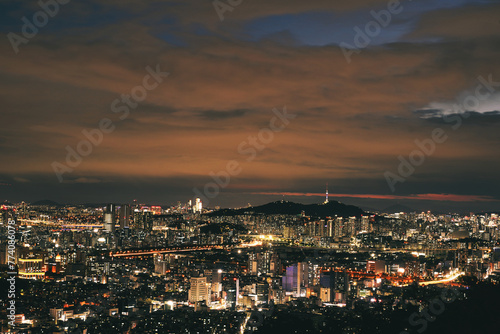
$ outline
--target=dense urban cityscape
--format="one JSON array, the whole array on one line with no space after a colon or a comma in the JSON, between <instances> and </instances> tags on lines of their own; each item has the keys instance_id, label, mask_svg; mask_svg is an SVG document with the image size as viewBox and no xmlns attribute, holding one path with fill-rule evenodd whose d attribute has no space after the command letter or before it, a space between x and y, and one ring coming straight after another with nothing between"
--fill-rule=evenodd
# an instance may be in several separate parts
<instances>
[{"instance_id":1,"label":"dense urban cityscape","mask_svg":"<svg viewBox=\"0 0 500 334\"><path fill-rule=\"evenodd\" d=\"M286 201L273 202L262 206L221 210L205 208L199 198L172 206L150 206L133 201L129 204L62 205L49 201L30 203L3 203L1 210L1 255L3 291L15 294L15 304L10 308L6 293L1 296L4 318L1 332L28 333L364 333L419 333L425 330L432 333L449 324L450 310L463 307L480 293L497 298L500 275L500 224L498 214L490 213L464 215L423 212L369 212L328 199L322 204L305 205ZM489 328L489 323L471 323L476 328ZM332 213L320 217L319 212Z\"/></svg>"},{"instance_id":2,"label":"dense urban cityscape","mask_svg":"<svg viewBox=\"0 0 500 334\"><path fill-rule=\"evenodd\" d=\"M1 0L0 5L0 160L0 334L251 334L499 334L500 288L500 140L500 0Z\"/></svg>"}]
</instances>

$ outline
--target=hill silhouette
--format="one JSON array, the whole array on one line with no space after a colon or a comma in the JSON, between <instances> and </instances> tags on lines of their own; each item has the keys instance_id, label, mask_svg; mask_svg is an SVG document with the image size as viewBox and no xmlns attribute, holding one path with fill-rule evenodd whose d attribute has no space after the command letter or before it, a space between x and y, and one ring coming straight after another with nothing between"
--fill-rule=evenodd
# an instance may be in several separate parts
<instances>
[{"instance_id":1,"label":"hill silhouette","mask_svg":"<svg viewBox=\"0 0 500 334\"><path fill-rule=\"evenodd\" d=\"M298 215L304 212L306 216L325 217L340 216L338 217L360 216L364 214L364 211L358 207L341 203L337 201L331 201L325 204L304 204L285 201L276 201L259 206L237 209L224 209L212 212L206 215L213 216L228 216L248 214L275 214Z\"/></svg>"}]
</instances>

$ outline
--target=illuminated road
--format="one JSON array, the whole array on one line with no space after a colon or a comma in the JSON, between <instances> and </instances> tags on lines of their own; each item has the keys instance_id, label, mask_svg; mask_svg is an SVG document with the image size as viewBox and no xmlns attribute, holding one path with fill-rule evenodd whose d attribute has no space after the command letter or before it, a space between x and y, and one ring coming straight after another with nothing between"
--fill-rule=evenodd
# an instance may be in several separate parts
<instances>
[{"instance_id":1,"label":"illuminated road","mask_svg":"<svg viewBox=\"0 0 500 334\"><path fill-rule=\"evenodd\" d=\"M347 270L339 268L333 268L335 269L327 268L323 268L324 272L330 271L343 272L345 271L350 277L358 279L386 279L393 282L397 282L401 286L407 286L415 281L415 279L411 277L405 276L395 276L387 274L380 274L368 273L360 271ZM455 280L459 277L465 273L459 272L449 277L438 280L428 281L420 281L419 284L422 285L427 285L438 284L449 283Z\"/></svg>"},{"instance_id":2,"label":"illuminated road","mask_svg":"<svg viewBox=\"0 0 500 334\"><path fill-rule=\"evenodd\" d=\"M240 333L243 334L245 333L243 332L245 332L248 321L250 319L251 315L251 313L247 313L245 319L240 328Z\"/></svg>"},{"instance_id":3,"label":"illuminated road","mask_svg":"<svg viewBox=\"0 0 500 334\"><path fill-rule=\"evenodd\" d=\"M94 223L90 223L76 222L72 223L67 221L58 221L44 220L22 219L17 220L23 225L42 225L55 226L63 228L87 228L91 229L96 228L102 228L104 224L98 222ZM119 227L119 225L115 225L115 227Z\"/></svg>"},{"instance_id":4,"label":"illuminated road","mask_svg":"<svg viewBox=\"0 0 500 334\"><path fill-rule=\"evenodd\" d=\"M430 281L419 282L420 285L429 285L434 284L447 283L451 282L455 280L462 275L464 275L464 273L462 272L456 274L451 276L451 277L440 280Z\"/></svg>"},{"instance_id":5,"label":"illuminated road","mask_svg":"<svg viewBox=\"0 0 500 334\"><path fill-rule=\"evenodd\" d=\"M125 257L146 256L151 256L157 254L173 253L184 252L201 251L219 249L228 249L232 248L228 245L208 245L206 246L200 246L180 247L166 248L146 250L133 250L117 252L112 252L109 254L113 257Z\"/></svg>"},{"instance_id":6,"label":"illuminated road","mask_svg":"<svg viewBox=\"0 0 500 334\"><path fill-rule=\"evenodd\" d=\"M232 244L210 245L196 245L180 247L170 247L154 249L147 249L129 250L110 252L110 256L115 257L124 257L147 256L152 256L156 254L174 253L183 252L203 251L212 250L230 250L234 248L248 248L261 246L263 242L255 241L250 243Z\"/></svg>"}]
</instances>

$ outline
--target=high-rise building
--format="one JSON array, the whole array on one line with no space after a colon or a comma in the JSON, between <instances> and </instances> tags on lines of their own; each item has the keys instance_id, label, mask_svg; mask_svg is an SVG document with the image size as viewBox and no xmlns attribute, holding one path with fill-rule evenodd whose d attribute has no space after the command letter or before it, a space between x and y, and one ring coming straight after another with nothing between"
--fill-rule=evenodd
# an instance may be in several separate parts
<instances>
[{"instance_id":1,"label":"high-rise building","mask_svg":"<svg viewBox=\"0 0 500 334\"><path fill-rule=\"evenodd\" d=\"M16 260L19 270L19 277L24 278L43 278L47 269L48 256L46 251L32 250L28 248L20 248L17 253L18 257Z\"/></svg>"},{"instance_id":2,"label":"high-rise building","mask_svg":"<svg viewBox=\"0 0 500 334\"><path fill-rule=\"evenodd\" d=\"M257 301L262 303L263 302L268 302L269 298L269 284L266 282L256 283L256 289Z\"/></svg>"},{"instance_id":3,"label":"high-rise building","mask_svg":"<svg viewBox=\"0 0 500 334\"><path fill-rule=\"evenodd\" d=\"M116 205L112 203L108 204L107 204L106 208L106 212L112 213L115 214L116 212Z\"/></svg>"},{"instance_id":4,"label":"high-rise building","mask_svg":"<svg viewBox=\"0 0 500 334\"><path fill-rule=\"evenodd\" d=\"M136 210L134 212L134 225L138 228L143 229L147 231L152 231L153 227L153 216L152 212L148 211L144 211Z\"/></svg>"},{"instance_id":5,"label":"high-rise building","mask_svg":"<svg viewBox=\"0 0 500 334\"><path fill-rule=\"evenodd\" d=\"M335 233L335 225L333 220L331 219L330 218L327 222L327 236L330 237L334 237Z\"/></svg>"},{"instance_id":6,"label":"high-rise building","mask_svg":"<svg viewBox=\"0 0 500 334\"><path fill-rule=\"evenodd\" d=\"M226 304L228 308L233 309L237 308L238 304L239 294L239 278L235 277L234 277L228 281L224 286L224 292L226 300Z\"/></svg>"},{"instance_id":7,"label":"high-rise building","mask_svg":"<svg viewBox=\"0 0 500 334\"><path fill-rule=\"evenodd\" d=\"M281 260L277 252L273 252L273 253L270 260L269 269L269 273L274 275L281 274L282 268Z\"/></svg>"},{"instance_id":8,"label":"high-rise building","mask_svg":"<svg viewBox=\"0 0 500 334\"><path fill-rule=\"evenodd\" d=\"M119 211L119 218L120 228L122 229L129 228L130 226L130 218L132 213L131 210L130 205L126 204L122 206Z\"/></svg>"},{"instance_id":9,"label":"high-rise building","mask_svg":"<svg viewBox=\"0 0 500 334\"><path fill-rule=\"evenodd\" d=\"M164 260L164 256L161 254L159 254L154 256L155 273L157 274L164 275L168 268L169 267L167 261Z\"/></svg>"},{"instance_id":10,"label":"high-rise building","mask_svg":"<svg viewBox=\"0 0 500 334\"><path fill-rule=\"evenodd\" d=\"M223 270L221 269L213 269L211 273L211 291L215 296L216 298L220 298L220 297L222 293L222 276Z\"/></svg>"},{"instance_id":11,"label":"high-rise building","mask_svg":"<svg viewBox=\"0 0 500 334\"><path fill-rule=\"evenodd\" d=\"M349 217L348 223L347 224L347 228L346 235L351 237L356 235L356 217Z\"/></svg>"},{"instance_id":12,"label":"high-rise building","mask_svg":"<svg viewBox=\"0 0 500 334\"><path fill-rule=\"evenodd\" d=\"M202 212L202 208L203 208L202 202L200 198L196 198L193 208L193 212L196 213L200 213Z\"/></svg>"},{"instance_id":13,"label":"high-rise building","mask_svg":"<svg viewBox=\"0 0 500 334\"><path fill-rule=\"evenodd\" d=\"M262 275L266 274L271 273L271 262L274 253L270 250L252 253L249 254L249 263L248 261L249 274L254 275Z\"/></svg>"},{"instance_id":14,"label":"high-rise building","mask_svg":"<svg viewBox=\"0 0 500 334\"><path fill-rule=\"evenodd\" d=\"M106 207L104 214L104 224L103 226L105 231L110 233L114 233L115 231L115 220L116 208L114 204L108 204Z\"/></svg>"},{"instance_id":15,"label":"high-rise building","mask_svg":"<svg viewBox=\"0 0 500 334\"><path fill-rule=\"evenodd\" d=\"M307 264L309 265L308 272L308 280L309 286L314 286L319 285L320 281L321 270L321 266L319 264L310 262Z\"/></svg>"},{"instance_id":16,"label":"high-rise building","mask_svg":"<svg viewBox=\"0 0 500 334\"><path fill-rule=\"evenodd\" d=\"M317 228L316 223L315 221L311 221L308 223L309 235L312 236L316 236L317 234Z\"/></svg>"},{"instance_id":17,"label":"high-rise building","mask_svg":"<svg viewBox=\"0 0 500 334\"><path fill-rule=\"evenodd\" d=\"M320 289L320 298L323 303L330 303L332 300L332 296L331 298L332 293L332 289L329 287L325 287L321 286Z\"/></svg>"},{"instance_id":18,"label":"high-rise building","mask_svg":"<svg viewBox=\"0 0 500 334\"><path fill-rule=\"evenodd\" d=\"M361 219L361 231L368 232L369 232L369 216L362 216Z\"/></svg>"},{"instance_id":19,"label":"high-rise building","mask_svg":"<svg viewBox=\"0 0 500 334\"><path fill-rule=\"evenodd\" d=\"M318 229L318 233L320 237L324 237L327 236L327 225L325 221L326 220L320 220L318 223L319 228Z\"/></svg>"},{"instance_id":20,"label":"high-rise building","mask_svg":"<svg viewBox=\"0 0 500 334\"><path fill-rule=\"evenodd\" d=\"M333 271L321 274L320 283L321 288L320 291L320 297L323 302L330 302L341 303L345 304L346 303L349 290L349 276L346 270L338 272Z\"/></svg>"},{"instance_id":21,"label":"high-rise building","mask_svg":"<svg viewBox=\"0 0 500 334\"><path fill-rule=\"evenodd\" d=\"M338 217L335 219L334 228L334 237L340 237L344 235L343 231L344 229L343 219L342 217Z\"/></svg>"},{"instance_id":22,"label":"high-rise building","mask_svg":"<svg viewBox=\"0 0 500 334\"><path fill-rule=\"evenodd\" d=\"M377 274L385 272L385 264L386 264L384 260L369 260L368 262L367 260L367 265L366 269L369 274L371 272Z\"/></svg>"},{"instance_id":23,"label":"high-rise building","mask_svg":"<svg viewBox=\"0 0 500 334\"><path fill-rule=\"evenodd\" d=\"M248 268L248 273L251 275L257 275L258 273L258 253L251 253L250 255L249 253Z\"/></svg>"},{"instance_id":24,"label":"high-rise building","mask_svg":"<svg viewBox=\"0 0 500 334\"><path fill-rule=\"evenodd\" d=\"M301 296L304 288L308 287L309 277L308 270L309 272L308 263L302 262L293 265L286 268L286 275L282 277L283 290L290 292L294 292L297 296Z\"/></svg>"},{"instance_id":25,"label":"high-rise building","mask_svg":"<svg viewBox=\"0 0 500 334\"><path fill-rule=\"evenodd\" d=\"M189 302L194 303L201 301L205 301L208 306L210 303L210 297L211 289L210 284L207 280L207 277L194 277L190 279L191 286L189 290Z\"/></svg>"}]
</instances>

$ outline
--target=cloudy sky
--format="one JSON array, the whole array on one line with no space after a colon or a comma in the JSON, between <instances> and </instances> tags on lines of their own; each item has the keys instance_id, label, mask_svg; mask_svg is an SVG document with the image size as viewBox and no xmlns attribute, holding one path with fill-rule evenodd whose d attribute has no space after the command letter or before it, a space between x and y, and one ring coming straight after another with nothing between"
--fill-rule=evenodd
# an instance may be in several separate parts
<instances>
[{"instance_id":1,"label":"cloudy sky","mask_svg":"<svg viewBox=\"0 0 500 334\"><path fill-rule=\"evenodd\" d=\"M60 1L59 8L47 7L51 15L44 14L38 1L4 0L0 5L3 38L0 44L0 98L2 114L0 137L0 199L12 201L50 199L64 203L89 202L145 202L168 204L193 198L195 186L210 201L209 205L232 206L259 204L282 198L303 202L320 202L327 182L332 199L379 209L397 203L420 209L463 210L500 210L499 144L500 106L500 1L484 0L357 1L229 0L116 0ZM96 134L102 121L112 128L86 150L84 130ZM230 160L238 164L228 182L216 187L211 174L225 174ZM68 151L79 149L87 155L68 160ZM286 111L290 117L284 122L275 116ZM281 131L269 130L274 123ZM155 78L149 73L160 70Z\"/></svg>"}]
</instances>

